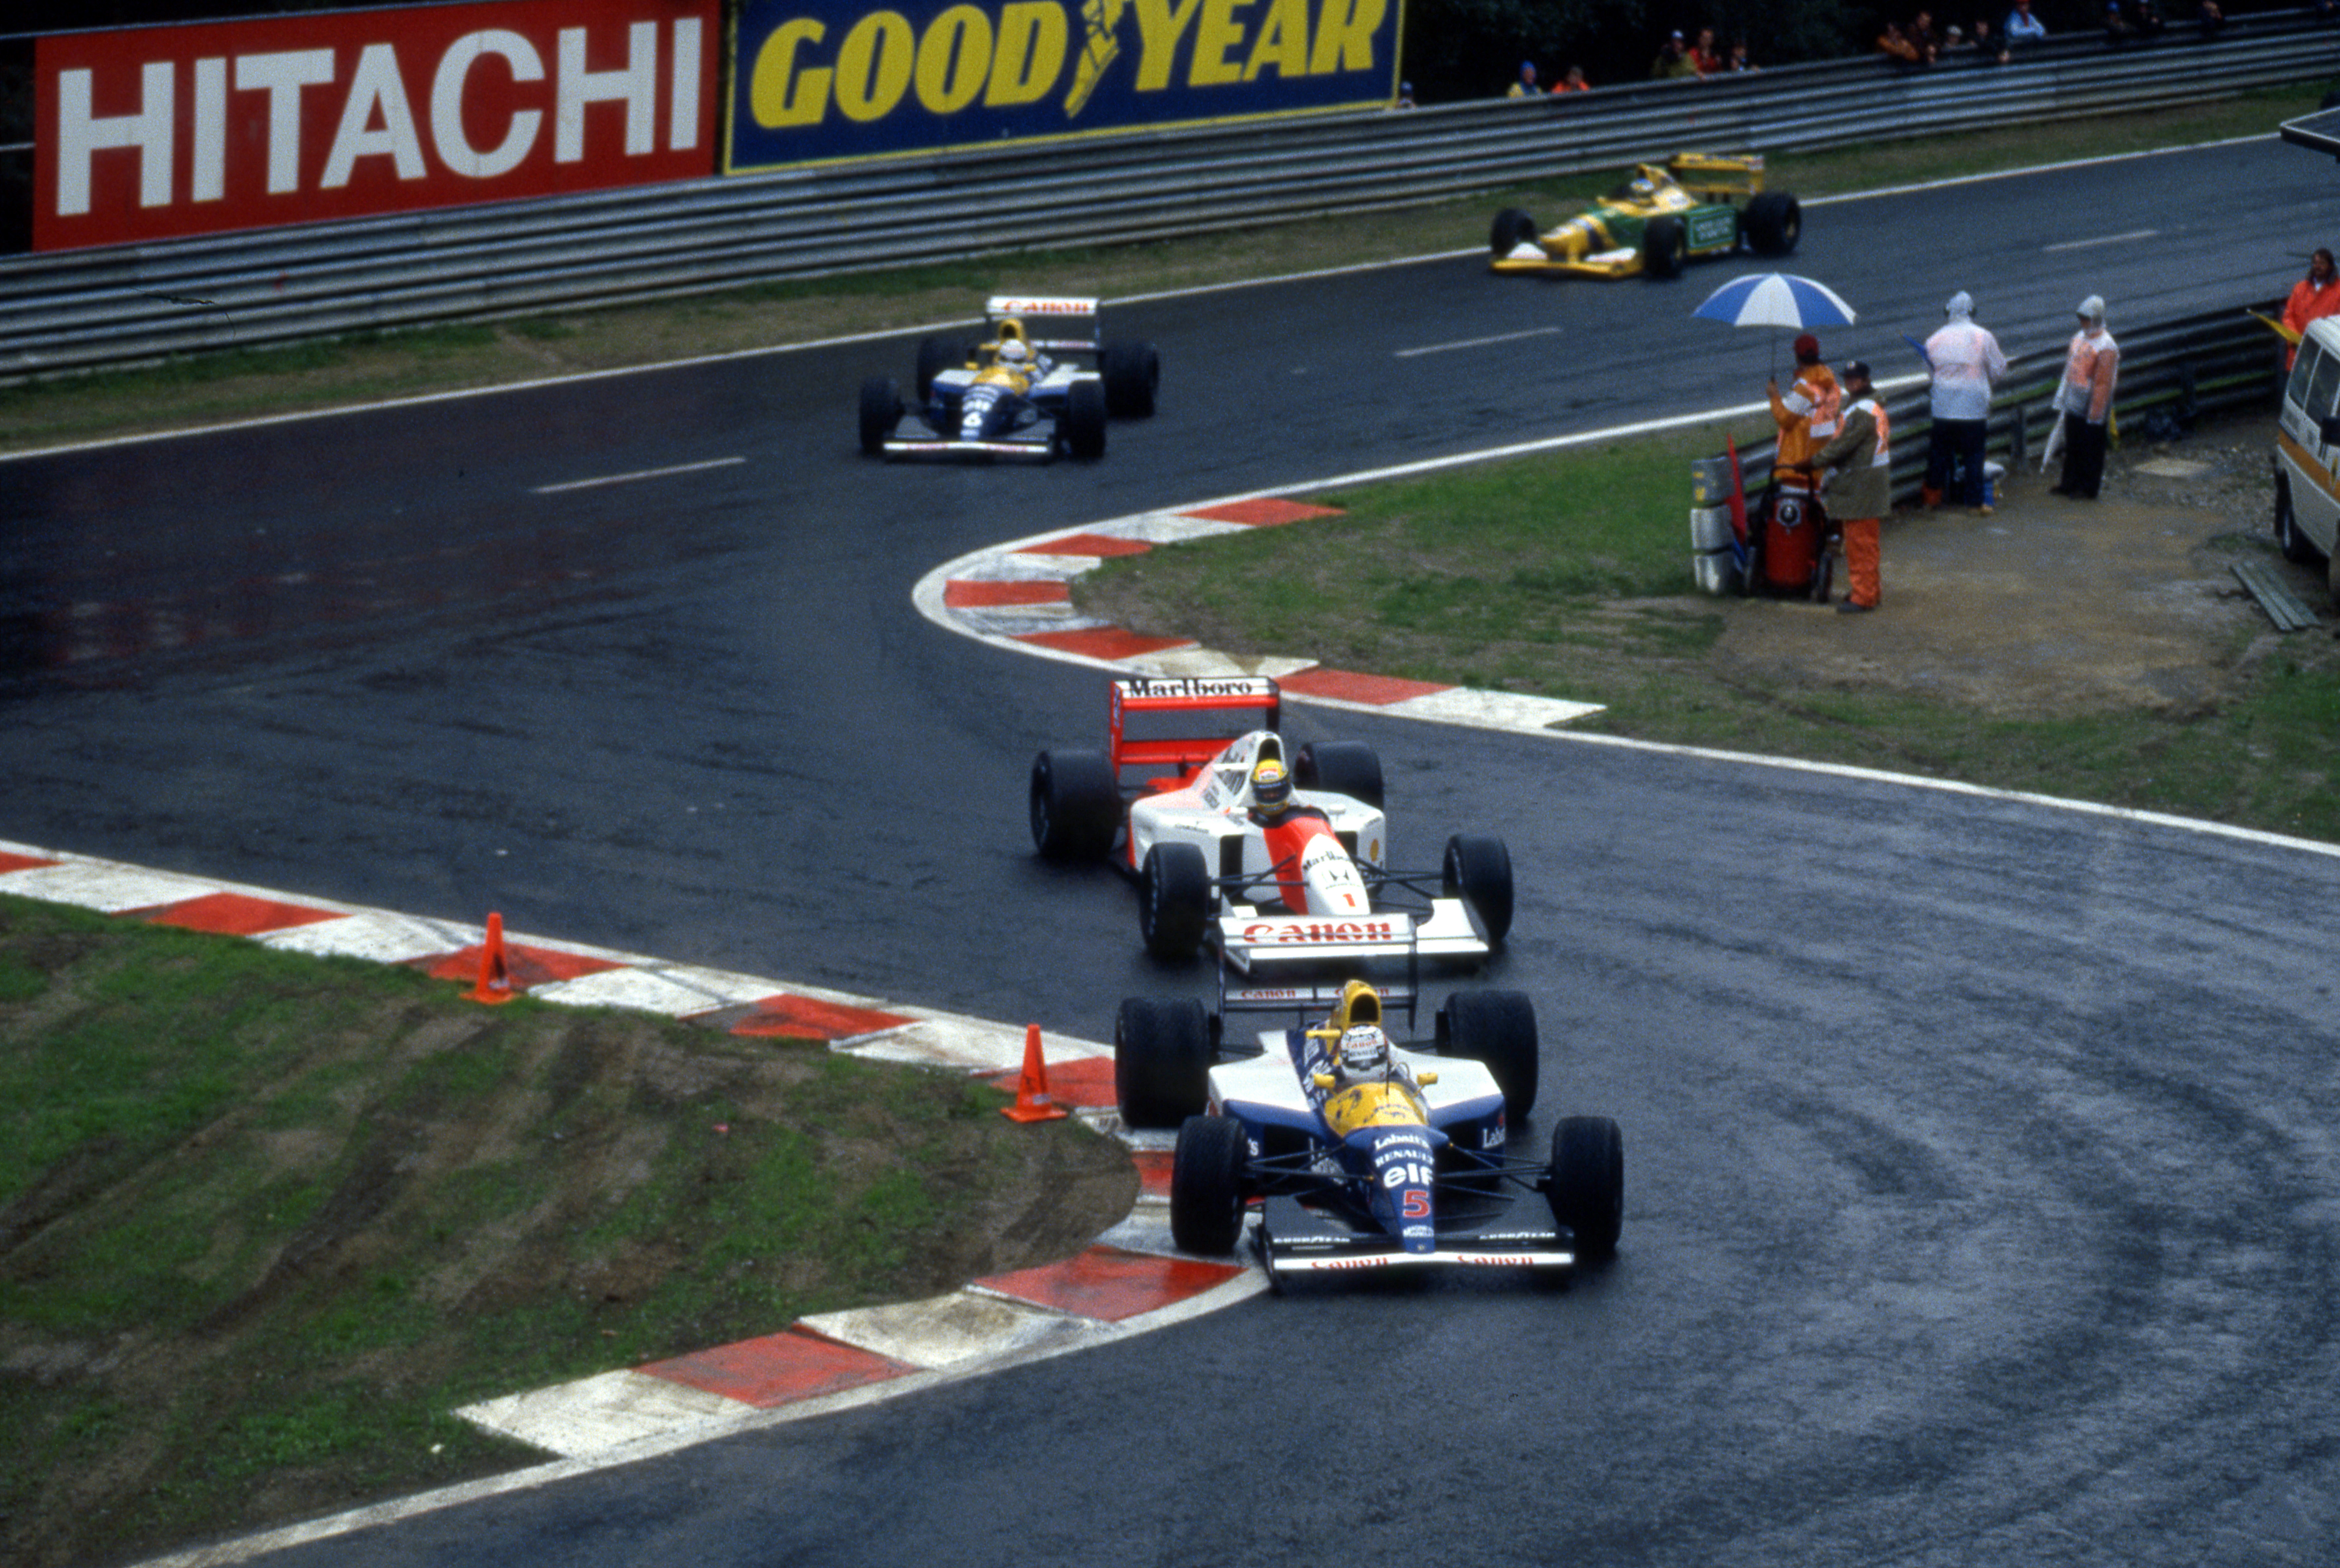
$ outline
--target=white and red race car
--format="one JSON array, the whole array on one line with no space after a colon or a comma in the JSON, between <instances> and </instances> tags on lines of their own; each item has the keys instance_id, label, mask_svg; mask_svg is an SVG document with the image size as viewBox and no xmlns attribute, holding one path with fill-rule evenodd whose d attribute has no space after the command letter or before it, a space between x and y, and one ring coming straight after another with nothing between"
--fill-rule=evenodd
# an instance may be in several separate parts
<instances>
[{"instance_id":1,"label":"white and red race car","mask_svg":"<svg viewBox=\"0 0 2340 1568\"><path fill-rule=\"evenodd\" d=\"M1249 974L1255 954L1267 952L1337 961L1401 942L1423 958L1481 958L1503 940L1512 918L1513 888L1509 851L1499 837L1468 834L1450 838L1439 873L1389 870L1379 757L1362 742L1309 742L1287 756L1275 681L1264 677L1119 678L1113 682L1108 750L1044 750L1034 759L1029 797L1031 830L1040 854L1055 859L1108 858L1141 883L1140 926L1146 948L1159 958L1189 958L1207 940L1234 969ZM1263 812L1251 789L1255 767L1269 757L1284 764L1294 787L1285 809Z\"/></svg>"}]
</instances>

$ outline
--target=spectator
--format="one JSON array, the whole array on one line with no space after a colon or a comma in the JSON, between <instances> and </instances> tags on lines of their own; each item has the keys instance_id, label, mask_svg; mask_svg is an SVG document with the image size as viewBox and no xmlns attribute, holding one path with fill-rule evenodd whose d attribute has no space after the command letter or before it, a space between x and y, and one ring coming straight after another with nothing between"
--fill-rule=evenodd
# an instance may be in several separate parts
<instances>
[{"instance_id":1,"label":"spectator","mask_svg":"<svg viewBox=\"0 0 2340 1568\"><path fill-rule=\"evenodd\" d=\"M1973 24L1973 48L1987 63L2006 64L2011 57L2004 40L1992 36L1990 22L1979 18Z\"/></svg>"},{"instance_id":2,"label":"spectator","mask_svg":"<svg viewBox=\"0 0 2340 1568\"><path fill-rule=\"evenodd\" d=\"M1697 75L1702 78L1719 74L1722 67L1721 58L1716 54L1714 33L1710 27L1702 27L1699 31L1694 44L1690 53L1691 61Z\"/></svg>"},{"instance_id":3,"label":"spectator","mask_svg":"<svg viewBox=\"0 0 2340 1568\"><path fill-rule=\"evenodd\" d=\"M2200 0L2196 14L2196 21L2201 38L2206 42L2213 41L2223 28L2225 20L2218 0Z\"/></svg>"},{"instance_id":4,"label":"spectator","mask_svg":"<svg viewBox=\"0 0 2340 1568\"><path fill-rule=\"evenodd\" d=\"M1782 482L1790 482L1786 471L1802 469L1808 471L1814 452L1837 433L1841 395L1832 372L1821 360L1818 339L1808 332L1796 337L1791 348L1798 366L1796 382L1783 397L1774 378L1767 382L1767 391L1779 434L1776 464L1782 471Z\"/></svg>"},{"instance_id":5,"label":"spectator","mask_svg":"<svg viewBox=\"0 0 2340 1568\"><path fill-rule=\"evenodd\" d=\"M2314 320L2340 312L2340 274L2335 274L2334 254L2328 248L2319 248L2313 253L2309 271L2289 294L2281 322L2292 342L2286 355L2287 372L2295 357L2297 338Z\"/></svg>"},{"instance_id":6,"label":"spectator","mask_svg":"<svg viewBox=\"0 0 2340 1568\"><path fill-rule=\"evenodd\" d=\"M2157 0L2134 0L2134 24L2139 43L2151 43L2159 39L2166 30L2166 22L2160 13Z\"/></svg>"},{"instance_id":7,"label":"spectator","mask_svg":"<svg viewBox=\"0 0 2340 1568\"><path fill-rule=\"evenodd\" d=\"M1875 610L1881 600L1879 532L1880 518L1890 503L1889 421L1884 409L1874 400L1869 366L1857 359L1846 365L1844 382L1851 400L1844 408L1841 430L1811 455L1814 465L1830 470L1827 505L1842 533L1849 579L1849 597L1837 607L1840 614Z\"/></svg>"},{"instance_id":8,"label":"spectator","mask_svg":"<svg viewBox=\"0 0 2340 1568\"><path fill-rule=\"evenodd\" d=\"M1954 24L1947 26L1944 31L1940 53L1944 55L1964 54L1968 46L1961 27Z\"/></svg>"},{"instance_id":9,"label":"spectator","mask_svg":"<svg viewBox=\"0 0 2340 1568\"><path fill-rule=\"evenodd\" d=\"M1401 82L1399 94L1393 107L1397 110L1412 110L1417 107L1413 94L1413 84L1409 82Z\"/></svg>"},{"instance_id":10,"label":"spectator","mask_svg":"<svg viewBox=\"0 0 2340 1568\"><path fill-rule=\"evenodd\" d=\"M1993 334L1972 321L1973 301L1968 293L1959 290L1945 304L1946 323L1928 339L1923 349L1929 366L1931 429L1922 497L1929 511L1944 500L1954 468L1963 467L1955 503L1991 513L1984 486L1987 428L1993 385L2007 374L2008 362Z\"/></svg>"},{"instance_id":11,"label":"spectator","mask_svg":"<svg viewBox=\"0 0 2340 1568\"><path fill-rule=\"evenodd\" d=\"M2310 10L2315 20L2328 23L2340 16L2340 0L2312 0Z\"/></svg>"},{"instance_id":12,"label":"spectator","mask_svg":"<svg viewBox=\"0 0 2340 1568\"><path fill-rule=\"evenodd\" d=\"M1521 64L1519 77L1511 85L1506 95L1514 99L1542 95L1542 91L1538 84L1536 66L1532 61L1525 61Z\"/></svg>"},{"instance_id":13,"label":"spectator","mask_svg":"<svg viewBox=\"0 0 2340 1568\"><path fill-rule=\"evenodd\" d=\"M1733 41L1724 64L1724 71L1729 74L1742 74L1757 72L1761 68L1750 61L1748 44L1742 38ZM2340 0L2333 0L2334 4L2340 5Z\"/></svg>"},{"instance_id":14,"label":"spectator","mask_svg":"<svg viewBox=\"0 0 2340 1568\"><path fill-rule=\"evenodd\" d=\"M2014 5L2002 30L2002 41L2009 51L2024 48L2045 41L2048 35L2044 24L2033 15L2031 0L2015 0Z\"/></svg>"},{"instance_id":15,"label":"spectator","mask_svg":"<svg viewBox=\"0 0 2340 1568\"><path fill-rule=\"evenodd\" d=\"M1929 65L1938 62L1940 50L1940 41L1935 31L1929 11L1919 10L1906 35L1919 55L1921 63Z\"/></svg>"},{"instance_id":16,"label":"spectator","mask_svg":"<svg viewBox=\"0 0 2340 1568\"><path fill-rule=\"evenodd\" d=\"M1562 82L1551 90L1554 95L1590 91L1590 84L1581 65L1571 65Z\"/></svg>"},{"instance_id":17,"label":"spectator","mask_svg":"<svg viewBox=\"0 0 2340 1568\"><path fill-rule=\"evenodd\" d=\"M2135 31L2123 10L2120 0L2107 0L2103 15L2103 22L2107 47L2119 48L2134 39Z\"/></svg>"},{"instance_id":18,"label":"spectator","mask_svg":"<svg viewBox=\"0 0 2340 1568\"><path fill-rule=\"evenodd\" d=\"M1678 30L1672 33L1661 49L1651 71L1651 77L1660 79L1691 76L1696 74L1696 67L1690 56L1682 33Z\"/></svg>"},{"instance_id":19,"label":"spectator","mask_svg":"<svg viewBox=\"0 0 2340 1568\"><path fill-rule=\"evenodd\" d=\"M1907 70L1919 68L1924 63L1921 54L1898 24L1889 21L1878 41L1878 49L1896 69Z\"/></svg>"},{"instance_id":20,"label":"spectator","mask_svg":"<svg viewBox=\"0 0 2340 1568\"><path fill-rule=\"evenodd\" d=\"M2067 366L2054 402L2059 412L2058 427L2064 434L2064 463L2054 493L2074 499L2097 499L2100 489L2107 439L2107 424L2117 378L2118 349L2106 327L2106 305L2101 296L2091 294L2076 308L2080 326L2068 345Z\"/></svg>"}]
</instances>

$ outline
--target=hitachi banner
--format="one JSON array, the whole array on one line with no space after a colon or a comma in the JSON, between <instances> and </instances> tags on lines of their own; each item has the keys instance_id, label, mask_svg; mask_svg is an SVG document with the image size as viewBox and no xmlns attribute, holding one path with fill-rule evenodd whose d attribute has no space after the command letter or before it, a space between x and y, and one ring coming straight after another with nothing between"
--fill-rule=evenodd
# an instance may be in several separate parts
<instances>
[{"instance_id":1,"label":"hitachi banner","mask_svg":"<svg viewBox=\"0 0 2340 1568\"><path fill-rule=\"evenodd\" d=\"M719 0L511 0L42 36L36 45L35 249L54 250L447 206L703 176L713 173Z\"/></svg>"},{"instance_id":2,"label":"hitachi banner","mask_svg":"<svg viewBox=\"0 0 2340 1568\"><path fill-rule=\"evenodd\" d=\"M1402 0L917 0L889 7L880 0L740 0L725 159L727 171L1386 104L1396 87Z\"/></svg>"}]
</instances>

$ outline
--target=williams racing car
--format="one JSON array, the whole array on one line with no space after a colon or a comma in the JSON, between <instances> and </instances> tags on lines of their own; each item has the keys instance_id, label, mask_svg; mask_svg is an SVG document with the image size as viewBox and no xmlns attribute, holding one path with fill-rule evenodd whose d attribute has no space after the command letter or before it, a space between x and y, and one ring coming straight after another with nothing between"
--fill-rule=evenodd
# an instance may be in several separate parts
<instances>
[{"instance_id":1,"label":"williams racing car","mask_svg":"<svg viewBox=\"0 0 2340 1568\"><path fill-rule=\"evenodd\" d=\"M1385 1270L1441 1265L1562 1270L1613 1252L1621 1227L1623 1158L1621 1129L1609 1117L1566 1116L1552 1128L1547 1161L1516 1158L1508 1152L1508 1116L1525 1118L1533 1102L1538 1045L1531 999L1515 992L1456 993L1439 1014L1434 1042L1403 1048L1392 1044L1383 1027L1384 1003L1403 1001L1410 1022L1413 994L1353 979L1333 991L1305 987L1270 997L1249 987L1222 998L1225 1012L1289 1010L1299 1027L1262 1030L1255 1048L1225 1053L1200 1003L1131 999L1123 1004L1114 1039L1116 1085L1125 1122L1155 1126L1184 1116L1175 1147L1170 1201L1173 1240L1182 1251L1214 1255L1235 1249L1254 1199L1261 1204L1254 1244L1274 1284L1291 1274ZM1516 1199L1539 1191L1546 1201L1522 1215Z\"/></svg>"},{"instance_id":2,"label":"williams racing car","mask_svg":"<svg viewBox=\"0 0 2340 1568\"><path fill-rule=\"evenodd\" d=\"M1112 685L1108 750L1044 750L1034 760L1029 787L1030 831L1042 856L1060 859L1106 858L1141 883L1140 930L1147 949L1161 958L1188 958L1206 941L1235 969L1248 973L1261 952L1320 948L1348 940L1410 943L1417 955L1440 959L1482 958L1504 939L1513 915L1513 881L1507 847L1492 835L1461 834L1449 839L1440 872L1401 873L1386 868L1383 778L1377 754L1359 742L1312 742L1291 753L1277 730L1281 695L1267 677L1116 679Z\"/></svg>"},{"instance_id":3,"label":"williams racing car","mask_svg":"<svg viewBox=\"0 0 2340 1568\"><path fill-rule=\"evenodd\" d=\"M1643 274L1662 279L1677 276L1689 258L1730 253L1745 246L1766 257L1792 253L1800 234L1800 207L1792 194L1763 191L1763 159L1758 154L1738 156L1682 154L1662 164L1639 164L1635 175L1604 199L1544 233L1526 212L1507 208L1495 217L1490 233L1492 270L1501 273L1568 273L1609 278Z\"/></svg>"},{"instance_id":4,"label":"williams racing car","mask_svg":"<svg viewBox=\"0 0 2340 1568\"><path fill-rule=\"evenodd\" d=\"M914 386L915 409L906 406L899 386L890 377L871 378L860 389L859 440L862 452L872 456L1049 461L1063 453L1089 460L1104 455L1107 417L1141 417L1153 413L1159 382L1159 355L1151 342L1103 342L1098 333L1096 299L999 295L987 302L985 341L971 345L958 338L930 336L921 342Z\"/></svg>"}]
</instances>

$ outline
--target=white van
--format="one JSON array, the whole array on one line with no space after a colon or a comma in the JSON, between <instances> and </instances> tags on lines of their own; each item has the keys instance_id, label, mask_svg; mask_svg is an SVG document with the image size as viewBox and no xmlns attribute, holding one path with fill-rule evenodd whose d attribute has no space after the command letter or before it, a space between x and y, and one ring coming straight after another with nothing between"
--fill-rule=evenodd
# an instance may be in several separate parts
<instances>
[{"instance_id":1,"label":"white van","mask_svg":"<svg viewBox=\"0 0 2340 1568\"><path fill-rule=\"evenodd\" d=\"M2340 316L2312 322L2300 345L2285 390L2276 448L2274 531L2285 559L2303 564L2324 561L2335 604L2340 607Z\"/></svg>"}]
</instances>

